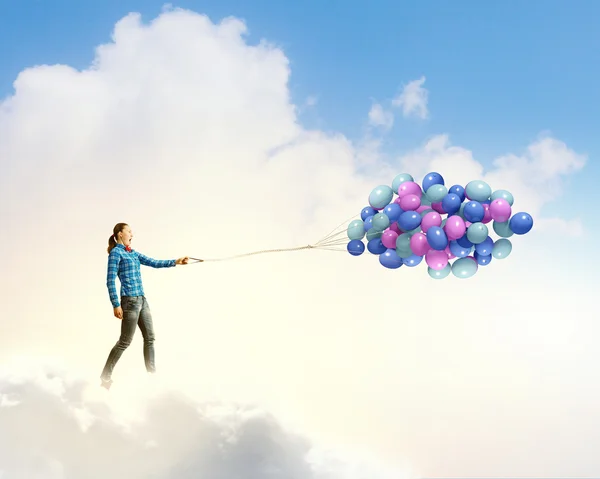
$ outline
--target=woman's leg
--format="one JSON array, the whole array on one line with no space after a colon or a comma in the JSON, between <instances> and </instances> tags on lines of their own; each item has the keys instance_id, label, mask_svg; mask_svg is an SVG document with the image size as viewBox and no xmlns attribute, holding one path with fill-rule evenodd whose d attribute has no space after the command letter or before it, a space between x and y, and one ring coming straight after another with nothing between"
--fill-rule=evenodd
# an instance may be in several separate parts
<instances>
[{"instance_id":1,"label":"woman's leg","mask_svg":"<svg viewBox=\"0 0 600 479\"><path fill-rule=\"evenodd\" d=\"M112 349L108 357L101 376L102 381L111 382L112 374L115 366L126 348L130 345L134 335L137 322L140 315L142 304L142 297L123 297L121 304L123 311L123 317L121 325L121 333L119 339Z\"/></svg>"},{"instance_id":2,"label":"woman's leg","mask_svg":"<svg viewBox=\"0 0 600 479\"><path fill-rule=\"evenodd\" d=\"M142 333L144 341L144 355L145 365L148 372L152 373L156 372L155 363L155 359L154 342L155 338L151 311L148 302L144 296L138 321L138 325Z\"/></svg>"}]
</instances>

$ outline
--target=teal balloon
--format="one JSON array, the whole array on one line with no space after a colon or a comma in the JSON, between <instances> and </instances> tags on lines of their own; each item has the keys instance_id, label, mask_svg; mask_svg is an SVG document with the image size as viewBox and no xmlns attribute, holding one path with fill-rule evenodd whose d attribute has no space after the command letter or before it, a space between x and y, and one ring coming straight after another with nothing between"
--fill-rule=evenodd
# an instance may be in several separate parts
<instances>
[{"instance_id":1,"label":"teal balloon","mask_svg":"<svg viewBox=\"0 0 600 479\"><path fill-rule=\"evenodd\" d=\"M467 197L475 201L482 202L488 200L492 193L491 187L485 182L481 180L475 180L470 182L466 185L465 192Z\"/></svg>"},{"instance_id":2,"label":"teal balloon","mask_svg":"<svg viewBox=\"0 0 600 479\"><path fill-rule=\"evenodd\" d=\"M399 249L406 249L406 248L410 249L410 239L412 235L407 233L402 234L397 237L396 241L396 248Z\"/></svg>"},{"instance_id":3,"label":"teal balloon","mask_svg":"<svg viewBox=\"0 0 600 479\"><path fill-rule=\"evenodd\" d=\"M427 189L426 194L427 198L433 203L439 202L448 194L448 190L446 186L440 184L436 184L431 186Z\"/></svg>"},{"instance_id":4,"label":"teal balloon","mask_svg":"<svg viewBox=\"0 0 600 479\"><path fill-rule=\"evenodd\" d=\"M386 185L380 185L372 190L369 196L369 204L374 208L381 209L388 205L391 201L393 197L393 189Z\"/></svg>"},{"instance_id":5,"label":"teal balloon","mask_svg":"<svg viewBox=\"0 0 600 479\"><path fill-rule=\"evenodd\" d=\"M421 198L421 205L424 206L431 206L431 202L432 203L426 195L423 195Z\"/></svg>"},{"instance_id":6,"label":"teal balloon","mask_svg":"<svg viewBox=\"0 0 600 479\"><path fill-rule=\"evenodd\" d=\"M399 186L403 183L409 181L413 181L414 183L414 179L410 174L404 173L400 173L393 179L392 184L392 188L393 192L397 194L398 192Z\"/></svg>"},{"instance_id":7,"label":"teal balloon","mask_svg":"<svg viewBox=\"0 0 600 479\"><path fill-rule=\"evenodd\" d=\"M366 237L368 241L372 240L373 239L378 239L382 237L382 231L378 231L374 228L371 228L370 230L366 232Z\"/></svg>"},{"instance_id":8,"label":"teal balloon","mask_svg":"<svg viewBox=\"0 0 600 479\"><path fill-rule=\"evenodd\" d=\"M421 228L421 226L420 226L416 228L407 232L407 234L411 236L422 231Z\"/></svg>"},{"instance_id":9,"label":"teal balloon","mask_svg":"<svg viewBox=\"0 0 600 479\"><path fill-rule=\"evenodd\" d=\"M466 202L465 202L463 203L462 203L459 210L456 214L462 218L464 221L465 217L464 215L464 211L466 204Z\"/></svg>"},{"instance_id":10,"label":"teal balloon","mask_svg":"<svg viewBox=\"0 0 600 479\"><path fill-rule=\"evenodd\" d=\"M410 257L414 254L410 248L410 247L406 248L396 248L396 252L399 257L403 259L409 258Z\"/></svg>"},{"instance_id":11,"label":"teal balloon","mask_svg":"<svg viewBox=\"0 0 600 479\"><path fill-rule=\"evenodd\" d=\"M512 236L514 234L509 225L509 221L503 222L498 223L500 222L493 221L493 225L492 223L493 228L497 235L503 238L508 238Z\"/></svg>"},{"instance_id":12,"label":"teal balloon","mask_svg":"<svg viewBox=\"0 0 600 479\"><path fill-rule=\"evenodd\" d=\"M505 190L496 190L491 194L490 199L492 202L496 199L504 199L511 206L513 206L514 201L514 197L513 196L509 191Z\"/></svg>"},{"instance_id":13,"label":"teal balloon","mask_svg":"<svg viewBox=\"0 0 600 479\"><path fill-rule=\"evenodd\" d=\"M362 240L365 235L365 226L363 221L358 219L352 221L348 226L347 231L347 235L350 240Z\"/></svg>"},{"instance_id":14,"label":"teal balloon","mask_svg":"<svg viewBox=\"0 0 600 479\"><path fill-rule=\"evenodd\" d=\"M373 228L380 232L382 232L387 228L390 226L390 220L388 216L386 214L382 213L378 213L373 216Z\"/></svg>"},{"instance_id":15,"label":"teal balloon","mask_svg":"<svg viewBox=\"0 0 600 479\"><path fill-rule=\"evenodd\" d=\"M477 222L470 225L467 229L467 238L471 243L476 244L482 243L488 236L488 229L486 225L480 222Z\"/></svg>"},{"instance_id":16,"label":"teal balloon","mask_svg":"<svg viewBox=\"0 0 600 479\"><path fill-rule=\"evenodd\" d=\"M441 228L444 228L446 224L447 220L447 218L444 218L441 223Z\"/></svg>"},{"instance_id":17,"label":"teal balloon","mask_svg":"<svg viewBox=\"0 0 600 479\"><path fill-rule=\"evenodd\" d=\"M496 259L503 259L509 256L512 250L512 245L511 241L505 238L501 238L495 242L492 251L492 256Z\"/></svg>"},{"instance_id":18,"label":"teal balloon","mask_svg":"<svg viewBox=\"0 0 600 479\"><path fill-rule=\"evenodd\" d=\"M442 270L435 270L430 267L429 266L427 271L430 277L434 279L442 279L446 278L451 272L452 268L449 262Z\"/></svg>"},{"instance_id":19,"label":"teal balloon","mask_svg":"<svg viewBox=\"0 0 600 479\"><path fill-rule=\"evenodd\" d=\"M469 257L456 259L452 265L452 272L455 277L462 279L466 279L471 277L478 271L478 266L476 261Z\"/></svg>"}]
</instances>

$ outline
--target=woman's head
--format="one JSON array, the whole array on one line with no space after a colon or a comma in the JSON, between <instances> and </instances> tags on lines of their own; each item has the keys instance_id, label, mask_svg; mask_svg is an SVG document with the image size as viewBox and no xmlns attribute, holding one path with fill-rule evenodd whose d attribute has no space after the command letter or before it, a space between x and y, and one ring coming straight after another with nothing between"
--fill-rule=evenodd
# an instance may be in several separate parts
<instances>
[{"instance_id":1,"label":"woman's head","mask_svg":"<svg viewBox=\"0 0 600 479\"><path fill-rule=\"evenodd\" d=\"M108 247L107 251L108 253L119 243L123 244L126 246L130 246L132 237L133 237L131 229L128 224L124 223L117 223L113 229L113 234L109 238L108 243Z\"/></svg>"}]
</instances>

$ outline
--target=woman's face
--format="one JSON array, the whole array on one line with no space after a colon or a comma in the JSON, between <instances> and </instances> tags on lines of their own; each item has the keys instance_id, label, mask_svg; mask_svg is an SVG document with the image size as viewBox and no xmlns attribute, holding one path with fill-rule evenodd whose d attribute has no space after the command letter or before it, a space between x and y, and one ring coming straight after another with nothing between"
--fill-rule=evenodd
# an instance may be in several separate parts
<instances>
[{"instance_id":1,"label":"woman's face","mask_svg":"<svg viewBox=\"0 0 600 479\"><path fill-rule=\"evenodd\" d=\"M132 231L130 227L129 226L125 226L125 227L119 234L119 238L121 241L125 246L129 246L131 245L131 241L133 237Z\"/></svg>"}]
</instances>

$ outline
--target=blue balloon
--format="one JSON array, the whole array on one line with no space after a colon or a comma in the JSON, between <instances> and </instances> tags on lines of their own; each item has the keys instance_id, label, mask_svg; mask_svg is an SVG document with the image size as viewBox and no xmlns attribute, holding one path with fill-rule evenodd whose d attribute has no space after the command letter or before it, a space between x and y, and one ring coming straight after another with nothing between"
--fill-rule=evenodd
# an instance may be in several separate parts
<instances>
[{"instance_id":1,"label":"blue balloon","mask_svg":"<svg viewBox=\"0 0 600 479\"><path fill-rule=\"evenodd\" d=\"M485 210L481 203L477 201L469 201L465 206L463 214L466 220L472 223L476 223L482 221L485 215Z\"/></svg>"},{"instance_id":2,"label":"blue balloon","mask_svg":"<svg viewBox=\"0 0 600 479\"><path fill-rule=\"evenodd\" d=\"M440 251L445 249L448 244L448 240L446 234L442 228L437 226L433 226L428 229L426 234L427 240L432 249Z\"/></svg>"},{"instance_id":3,"label":"blue balloon","mask_svg":"<svg viewBox=\"0 0 600 479\"><path fill-rule=\"evenodd\" d=\"M448 193L442 200L442 207L445 212L450 216L454 214L459 211L462 201L458 195L454 193Z\"/></svg>"},{"instance_id":4,"label":"blue balloon","mask_svg":"<svg viewBox=\"0 0 600 479\"><path fill-rule=\"evenodd\" d=\"M373 208L369 206L366 206L361 212L361 218L364 222L369 216L373 216L375 213L376 215L376 210Z\"/></svg>"},{"instance_id":5,"label":"blue balloon","mask_svg":"<svg viewBox=\"0 0 600 479\"><path fill-rule=\"evenodd\" d=\"M466 257L470 254L472 250L472 246L468 247L461 246L458 242L459 241L452 240L454 241L450 241L449 247L452 254L458 258L461 258Z\"/></svg>"},{"instance_id":6,"label":"blue balloon","mask_svg":"<svg viewBox=\"0 0 600 479\"><path fill-rule=\"evenodd\" d=\"M491 200L489 199L486 200L481 202L483 206L483 204L491 205L489 204L491 204Z\"/></svg>"},{"instance_id":7,"label":"blue balloon","mask_svg":"<svg viewBox=\"0 0 600 479\"><path fill-rule=\"evenodd\" d=\"M494 243L493 239L489 236L483 241L483 242L476 245L475 246L475 250L479 255L483 256L487 256L492 254Z\"/></svg>"},{"instance_id":8,"label":"blue balloon","mask_svg":"<svg viewBox=\"0 0 600 479\"><path fill-rule=\"evenodd\" d=\"M473 247L474 244L468 239L466 233L465 233L462 237L456 240L459 245L465 248L469 248Z\"/></svg>"},{"instance_id":9,"label":"blue balloon","mask_svg":"<svg viewBox=\"0 0 600 479\"><path fill-rule=\"evenodd\" d=\"M461 202L462 203L465 199L465 188L459 185L454 185L449 188L448 192L454 194L455 194L460 198Z\"/></svg>"},{"instance_id":10,"label":"blue balloon","mask_svg":"<svg viewBox=\"0 0 600 479\"><path fill-rule=\"evenodd\" d=\"M404 212L401 208L397 203L391 203L384 208L383 213L388 216L388 219L389 217L391 223L392 223L398 220L399 216Z\"/></svg>"},{"instance_id":11,"label":"blue balloon","mask_svg":"<svg viewBox=\"0 0 600 479\"><path fill-rule=\"evenodd\" d=\"M369 216L364 220L365 230L365 231L369 231L373 226L373 215Z\"/></svg>"},{"instance_id":12,"label":"blue balloon","mask_svg":"<svg viewBox=\"0 0 600 479\"><path fill-rule=\"evenodd\" d=\"M358 256L364 253L365 249L365 247L364 243L360 240L352 240L348 243L347 248L347 250L350 254L354 256Z\"/></svg>"},{"instance_id":13,"label":"blue balloon","mask_svg":"<svg viewBox=\"0 0 600 479\"><path fill-rule=\"evenodd\" d=\"M387 249L383 244L381 239L379 238L374 238L370 240L369 240L367 244L367 248L370 253L376 255L380 255L386 251Z\"/></svg>"},{"instance_id":14,"label":"blue balloon","mask_svg":"<svg viewBox=\"0 0 600 479\"><path fill-rule=\"evenodd\" d=\"M509 221L509 227L514 233L518 235L522 235L528 233L532 229L533 225L533 221L532 217L527 213L523 212L515 213Z\"/></svg>"},{"instance_id":15,"label":"blue balloon","mask_svg":"<svg viewBox=\"0 0 600 479\"><path fill-rule=\"evenodd\" d=\"M474 256L476 260L479 265L487 265L491 262L492 258L492 254L486 255L479 254L476 250Z\"/></svg>"},{"instance_id":16,"label":"blue balloon","mask_svg":"<svg viewBox=\"0 0 600 479\"><path fill-rule=\"evenodd\" d=\"M398 219L398 224L400 228L405 231L415 230L414 229L420 226L421 222L421 215L413 211L406 211L401 214Z\"/></svg>"},{"instance_id":17,"label":"blue balloon","mask_svg":"<svg viewBox=\"0 0 600 479\"><path fill-rule=\"evenodd\" d=\"M403 262L402 258L399 257L395 249L387 249L379 255L379 260L380 264L387 268L392 269L396 269L402 266Z\"/></svg>"},{"instance_id":18,"label":"blue balloon","mask_svg":"<svg viewBox=\"0 0 600 479\"><path fill-rule=\"evenodd\" d=\"M431 172L426 175L422 182L422 188L425 193L431 186L436 185L444 185L444 179L441 174L435 172Z\"/></svg>"},{"instance_id":19,"label":"blue balloon","mask_svg":"<svg viewBox=\"0 0 600 479\"><path fill-rule=\"evenodd\" d=\"M424 256L420 256L413 254L407 258L403 258L403 264L407 266L408 267L414 267L418 265L422 262Z\"/></svg>"}]
</instances>

